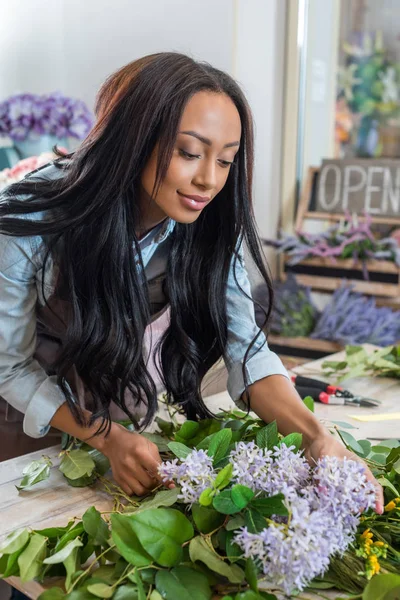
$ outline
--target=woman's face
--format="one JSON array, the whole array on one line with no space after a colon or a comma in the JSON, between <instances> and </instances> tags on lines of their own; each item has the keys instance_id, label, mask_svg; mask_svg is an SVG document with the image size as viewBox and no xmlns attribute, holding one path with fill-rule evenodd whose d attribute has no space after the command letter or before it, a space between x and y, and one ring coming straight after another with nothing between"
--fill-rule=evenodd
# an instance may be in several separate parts
<instances>
[{"instance_id":1,"label":"woman's face","mask_svg":"<svg viewBox=\"0 0 400 600\"><path fill-rule=\"evenodd\" d=\"M239 114L232 100L227 95L203 91L196 94L188 101L182 116L170 164L165 177L155 197L151 197L155 183L158 147L156 146L143 172L141 180L142 188L141 204L143 229L146 230L160 222L167 216L180 223L192 223L197 219L201 212L224 187L230 171L232 163L238 150L241 134L241 123Z\"/></svg>"}]
</instances>

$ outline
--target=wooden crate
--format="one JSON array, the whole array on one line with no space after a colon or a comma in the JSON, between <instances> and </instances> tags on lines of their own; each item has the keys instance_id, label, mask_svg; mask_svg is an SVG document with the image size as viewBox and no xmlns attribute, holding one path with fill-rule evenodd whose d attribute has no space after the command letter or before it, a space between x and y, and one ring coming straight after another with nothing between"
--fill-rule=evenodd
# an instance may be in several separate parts
<instances>
[{"instance_id":1,"label":"wooden crate","mask_svg":"<svg viewBox=\"0 0 400 600\"><path fill-rule=\"evenodd\" d=\"M269 348L280 356L285 356L294 358L311 359L317 359L336 352L343 350L343 346L335 342L309 338L310 337L287 337L278 335L270 334L267 336Z\"/></svg>"},{"instance_id":2,"label":"wooden crate","mask_svg":"<svg viewBox=\"0 0 400 600\"><path fill-rule=\"evenodd\" d=\"M279 276L281 281L285 280L289 271L294 273L298 282L317 291L323 291L334 292L345 280L352 284L354 291L368 295L391 299L400 298L400 269L394 262L381 260L369 260L365 262L369 276L368 280L364 278L363 265L360 261L338 259L334 261L329 258L314 257L306 259L293 266L288 264L290 257L284 254L279 256ZM312 210L312 206L315 202L315 194L319 169L312 166L309 170L307 180L298 206L296 220L296 231L303 231L305 221L324 221L331 225L343 218L343 214L322 213ZM400 226L400 219L372 216L372 224L390 224ZM363 220L363 216L359 214L358 219Z\"/></svg>"},{"instance_id":3,"label":"wooden crate","mask_svg":"<svg viewBox=\"0 0 400 600\"><path fill-rule=\"evenodd\" d=\"M374 260L365 261L370 279L365 279L361 262L350 259L339 259L334 262L330 259L316 257L303 260L297 265L289 265L288 261L290 257L286 255L281 255L280 266L280 279L285 282L288 272L294 273L299 284L307 286L317 291L325 291L334 292L345 280L352 284L354 291L367 295L380 296L394 299L400 297L400 269L393 262Z\"/></svg>"}]
</instances>

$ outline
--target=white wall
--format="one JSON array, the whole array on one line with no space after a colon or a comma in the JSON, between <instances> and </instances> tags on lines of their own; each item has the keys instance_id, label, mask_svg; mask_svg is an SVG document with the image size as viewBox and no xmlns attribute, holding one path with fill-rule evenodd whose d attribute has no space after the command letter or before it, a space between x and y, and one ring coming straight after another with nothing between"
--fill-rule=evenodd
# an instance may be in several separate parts
<instances>
[{"instance_id":1,"label":"white wall","mask_svg":"<svg viewBox=\"0 0 400 600\"><path fill-rule=\"evenodd\" d=\"M82 98L92 107L96 92L106 77L117 68L138 57L153 52L171 50L186 52L234 75L243 86L252 106L256 123L256 151L255 202L256 216L261 235L275 237L279 206L279 185L284 38L285 0L162 0L14 0L8 4L3 2L0 29L0 99L12 93L27 91L41 93L59 90L66 94Z\"/></svg>"}]
</instances>

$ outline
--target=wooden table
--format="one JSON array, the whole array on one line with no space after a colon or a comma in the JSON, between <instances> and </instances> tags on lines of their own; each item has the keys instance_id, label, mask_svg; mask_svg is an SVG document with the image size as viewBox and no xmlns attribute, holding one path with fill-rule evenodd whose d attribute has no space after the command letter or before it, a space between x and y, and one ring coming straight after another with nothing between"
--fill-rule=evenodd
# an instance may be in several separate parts
<instances>
[{"instance_id":1,"label":"wooden table","mask_svg":"<svg viewBox=\"0 0 400 600\"><path fill-rule=\"evenodd\" d=\"M20 481L23 468L33 460L40 458L44 452L40 451L0 463L0 539L16 529L23 527L41 528L50 526L64 526L71 517L80 517L90 505L95 505L100 512L112 509L112 502L108 496L95 486L88 488L73 488L67 485L57 467L59 463L59 447L55 446L45 452L53 462L50 479L37 485L28 491L18 492L15 487ZM316 415L328 424L332 420L345 421L356 427L351 433L358 439L370 438L371 439L400 438L400 420L367 423L354 420L351 415L369 415L374 411L378 413L389 413L400 412L400 381L387 378L360 378L345 381L345 387L360 394L376 398L383 402L379 408L361 408L345 406L331 406L316 404ZM34 600L43 591L43 587L35 581L23 585L18 578L10 578L9 582ZM227 393L223 392L207 398L207 404L214 413L221 408L227 409L234 406ZM293 369L294 373L308 375L316 378L321 376L321 365L324 359L320 359ZM338 592L329 593L324 590L324 597L337 598ZM338 361L343 357L343 353L337 353L329 357ZM371 351L373 347L366 345Z\"/></svg>"}]
</instances>

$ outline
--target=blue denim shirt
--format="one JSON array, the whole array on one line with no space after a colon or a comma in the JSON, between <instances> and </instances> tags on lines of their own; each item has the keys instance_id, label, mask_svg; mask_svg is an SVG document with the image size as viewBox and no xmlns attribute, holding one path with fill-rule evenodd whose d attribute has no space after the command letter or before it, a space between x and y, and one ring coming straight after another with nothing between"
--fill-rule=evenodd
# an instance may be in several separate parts
<instances>
[{"instance_id":1,"label":"blue denim shirt","mask_svg":"<svg viewBox=\"0 0 400 600\"><path fill-rule=\"evenodd\" d=\"M12 237L0 234L0 396L25 415L23 425L25 433L33 437L40 437L46 434L53 415L66 400L56 381L56 376L47 373L34 356L37 346L38 308L44 305L41 286L43 270L44 249L41 237ZM228 340L226 364L228 371L228 392L239 408L246 408L240 398L244 390L242 367L244 356L251 341L259 331L254 315L254 305L240 290L235 281L232 265L228 278L227 293ZM164 274L170 245L170 235L176 223L168 218L140 241L142 259L147 281ZM245 365L249 384L268 376L276 374L289 376L278 356L269 349L262 333L254 349L263 346ZM247 295L251 295L250 285L244 261L244 256L242 251L236 263L236 279ZM48 261L44 278L46 298L55 290L55 270L52 262ZM51 164L40 171L40 176L50 179L60 176L61 171Z\"/></svg>"}]
</instances>

